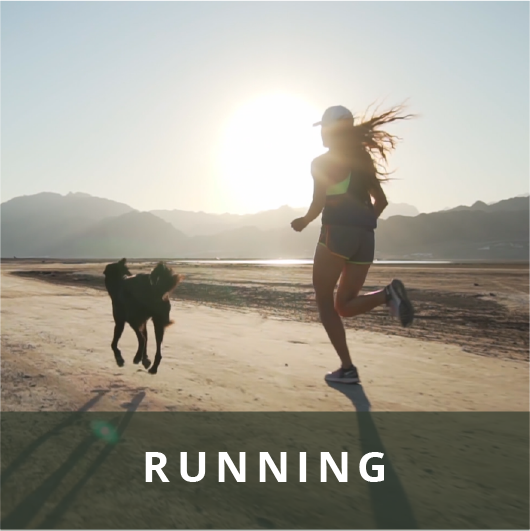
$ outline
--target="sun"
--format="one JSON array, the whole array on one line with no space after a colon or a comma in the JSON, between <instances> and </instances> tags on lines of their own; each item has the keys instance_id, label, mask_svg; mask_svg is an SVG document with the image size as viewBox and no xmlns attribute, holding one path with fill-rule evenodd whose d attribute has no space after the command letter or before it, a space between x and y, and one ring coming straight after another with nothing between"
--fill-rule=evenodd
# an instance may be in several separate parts
<instances>
[{"instance_id":1,"label":"sun","mask_svg":"<svg viewBox=\"0 0 530 531\"><path fill-rule=\"evenodd\" d=\"M310 164L312 159L324 151L322 146L318 128L313 128L311 124L319 119L320 112L299 96L284 94L270 94L257 97L241 106L232 117L224 132L220 157L221 184L229 198L230 204L241 212L254 212L277 208L283 205L298 206L309 206L312 196L312 181L310 173Z\"/></svg>"}]
</instances>

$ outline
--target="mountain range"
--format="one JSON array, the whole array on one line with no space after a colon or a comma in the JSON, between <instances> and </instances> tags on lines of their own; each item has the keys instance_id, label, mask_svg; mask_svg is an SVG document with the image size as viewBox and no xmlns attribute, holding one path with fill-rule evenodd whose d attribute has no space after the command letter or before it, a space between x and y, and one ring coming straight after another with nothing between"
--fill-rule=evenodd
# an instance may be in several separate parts
<instances>
[{"instance_id":1,"label":"mountain range","mask_svg":"<svg viewBox=\"0 0 530 531\"><path fill-rule=\"evenodd\" d=\"M2 258L100 258L250 258L263 259L312 257L319 230L320 220L314 222L301 233L295 233L290 227L291 220L304 214L305 210L284 206L277 209L247 215L215 214L177 210L159 210L140 212L125 204L81 193L59 194L46 192L29 196L17 197L1 204L1 254ZM404 204L390 204L379 221L376 235L377 259L419 258L440 259L528 260L529 218L529 197L512 198L489 204L479 201L470 206L462 206L434 213L422 214L413 206Z\"/></svg>"},{"instance_id":2,"label":"mountain range","mask_svg":"<svg viewBox=\"0 0 530 531\"><path fill-rule=\"evenodd\" d=\"M213 214L201 212L194 212L179 210L153 210L152 213L170 223L176 228L182 231L189 236L217 234L224 231L247 227L255 227L264 231L288 226L295 217L304 215L307 208L292 208L288 206L283 206L277 209L245 215L227 214ZM390 203L382 216L382 220L395 215L414 216L420 213L414 206L402 203Z\"/></svg>"}]
</instances>

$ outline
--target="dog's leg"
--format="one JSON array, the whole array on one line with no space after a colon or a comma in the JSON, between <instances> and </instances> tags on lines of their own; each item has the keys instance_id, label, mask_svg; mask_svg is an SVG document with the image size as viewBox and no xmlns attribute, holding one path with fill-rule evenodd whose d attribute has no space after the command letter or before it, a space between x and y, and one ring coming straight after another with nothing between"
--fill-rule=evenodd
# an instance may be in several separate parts
<instances>
[{"instance_id":1,"label":"dog's leg","mask_svg":"<svg viewBox=\"0 0 530 531\"><path fill-rule=\"evenodd\" d=\"M163 323L159 320L153 319L154 329L155 329L156 347L156 352L154 361L153 365L149 371L150 374L156 374L160 363L162 358L161 351L161 347L164 335L165 327Z\"/></svg>"},{"instance_id":2,"label":"dog's leg","mask_svg":"<svg viewBox=\"0 0 530 531\"><path fill-rule=\"evenodd\" d=\"M121 368L124 364L124 360L121 354L121 352L118 348L118 343L120 339L124 329L125 325L125 321L115 320L114 335L113 340L111 344L111 347L113 351L117 365Z\"/></svg>"},{"instance_id":3,"label":"dog's leg","mask_svg":"<svg viewBox=\"0 0 530 531\"><path fill-rule=\"evenodd\" d=\"M145 346L146 341L144 336L143 331L145 327L145 323L139 325L131 325L137 337L138 341L138 347L137 352L133 360L133 364L139 364L142 360L144 356Z\"/></svg>"},{"instance_id":4,"label":"dog's leg","mask_svg":"<svg viewBox=\"0 0 530 531\"><path fill-rule=\"evenodd\" d=\"M144 346L144 352L142 360L142 364L146 370L150 367L151 363L147 353L147 335L148 337L147 330L147 323L143 330L144 338L145 341Z\"/></svg>"}]
</instances>

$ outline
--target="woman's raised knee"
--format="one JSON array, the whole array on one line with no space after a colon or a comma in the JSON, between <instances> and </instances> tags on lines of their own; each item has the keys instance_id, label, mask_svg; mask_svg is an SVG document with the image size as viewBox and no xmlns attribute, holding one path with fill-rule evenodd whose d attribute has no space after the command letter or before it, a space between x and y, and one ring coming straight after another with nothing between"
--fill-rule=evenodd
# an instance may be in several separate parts
<instances>
[{"instance_id":1,"label":"woman's raised knee","mask_svg":"<svg viewBox=\"0 0 530 531\"><path fill-rule=\"evenodd\" d=\"M337 298L335 304L335 308L338 314L342 317L353 317L359 314L355 305L351 304L352 300L356 300L354 299L346 300L342 298Z\"/></svg>"}]
</instances>

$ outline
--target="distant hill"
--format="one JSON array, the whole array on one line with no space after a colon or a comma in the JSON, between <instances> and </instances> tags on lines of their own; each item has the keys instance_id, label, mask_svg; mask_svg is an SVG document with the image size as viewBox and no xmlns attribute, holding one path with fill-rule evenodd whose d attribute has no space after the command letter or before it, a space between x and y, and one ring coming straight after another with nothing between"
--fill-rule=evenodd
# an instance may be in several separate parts
<instances>
[{"instance_id":1,"label":"distant hill","mask_svg":"<svg viewBox=\"0 0 530 531\"><path fill-rule=\"evenodd\" d=\"M413 216L394 216L379 220L376 236L378 259L491 259L528 260L529 218L529 198L514 198L487 206L487 210L467 208ZM264 231L252 226L236 230L220 231L216 234L190 238L188 244L188 256L199 257L242 258L308 258L312 256L319 230L318 219L301 233L294 233L286 222L283 227Z\"/></svg>"},{"instance_id":2,"label":"distant hill","mask_svg":"<svg viewBox=\"0 0 530 531\"><path fill-rule=\"evenodd\" d=\"M231 214L212 214L201 212L194 212L178 210L154 210L150 212L169 222L176 228L189 236L206 235L217 234L226 230L230 231L247 227L254 227L262 231L270 230L282 227L289 223L296 217L304 215L307 209L301 208L297 209L287 206L283 206L277 209L265 211L254 214L241 215Z\"/></svg>"},{"instance_id":3,"label":"distant hill","mask_svg":"<svg viewBox=\"0 0 530 531\"><path fill-rule=\"evenodd\" d=\"M390 217L398 215L403 216L410 216L412 217L420 214L420 211L415 207L411 205L403 203L390 203L387 207L383 212L380 219L387 219Z\"/></svg>"},{"instance_id":4,"label":"distant hill","mask_svg":"<svg viewBox=\"0 0 530 531\"><path fill-rule=\"evenodd\" d=\"M528 209L529 201L529 195L524 196L520 196L504 200L491 204L487 204L482 201L477 201L471 206L460 206L453 208L446 209L445 212L466 211L498 212L505 211L518 211Z\"/></svg>"},{"instance_id":5,"label":"distant hill","mask_svg":"<svg viewBox=\"0 0 530 531\"><path fill-rule=\"evenodd\" d=\"M223 214L210 214L202 212L194 212L179 210L153 210L152 213L170 223L177 229L189 236L208 235L217 234L227 230L231 231L245 227L254 227L262 231L277 229L288 226L294 218L302 216L307 212L307 208L293 208L286 205L280 208L247 215ZM402 203L390 203L383 213L382 220L394 215L413 216L418 215L419 211L413 206Z\"/></svg>"},{"instance_id":6,"label":"distant hill","mask_svg":"<svg viewBox=\"0 0 530 531\"><path fill-rule=\"evenodd\" d=\"M148 258L155 257L172 258L181 252L186 238L184 234L178 231L170 224L150 213L133 211L122 215L101 220L89 228L69 237L56 246L50 249L50 256L66 258L119 258L123 257L138 258Z\"/></svg>"},{"instance_id":7,"label":"distant hill","mask_svg":"<svg viewBox=\"0 0 530 531\"><path fill-rule=\"evenodd\" d=\"M263 231L254 227L244 227L226 231L213 235L192 237L188 239L186 256L197 258L270 259L287 258L305 258L312 257L320 228L319 222L315 221L303 233L297 233L292 230L289 225L280 229L274 229Z\"/></svg>"},{"instance_id":8,"label":"distant hill","mask_svg":"<svg viewBox=\"0 0 530 531\"><path fill-rule=\"evenodd\" d=\"M484 259L527 260L529 253L528 242L529 236L528 211L504 212L471 212L465 212L422 214L416 217L394 216L386 220L380 220L376 235L376 255L378 259ZM313 255L320 228L317 220L301 233L296 233L288 227L263 232L251 227L234 231L226 231L216 235L191 237L186 247L189 251L188 256L214 258L309 258Z\"/></svg>"},{"instance_id":9,"label":"distant hill","mask_svg":"<svg viewBox=\"0 0 530 531\"><path fill-rule=\"evenodd\" d=\"M295 233L290 227L291 220L303 214L306 209L295 209L287 206L251 215L211 214L201 212L171 211L139 212L124 204L83 194L65 195L45 193L13 199L1 204L2 236L1 246L2 257L109 258L125 257L136 258L312 258L321 222L317 220L301 233ZM398 204L387 209L387 219L381 219L376 234L377 258L490 259L528 259L529 217L529 197L517 197L488 205L482 202L434 213L414 215L393 215L393 211L414 214L417 210L409 205Z\"/></svg>"},{"instance_id":10,"label":"distant hill","mask_svg":"<svg viewBox=\"0 0 530 531\"><path fill-rule=\"evenodd\" d=\"M527 201L525 210L503 210L499 211L465 210L438 212L420 215L413 218L396 216L380 222L377 232L377 249L384 258L425 258L452 259L488 259L527 260L529 251L529 212Z\"/></svg>"},{"instance_id":11,"label":"distant hill","mask_svg":"<svg viewBox=\"0 0 530 531\"><path fill-rule=\"evenodd\" d=\"M80 193L71 193L64 196L59 194L45 192L34 195L17 197L1 204L1 257L20 256L47 256L51 249L70 236L87 229L95 223L108 217L121 215L135 210L125 204Z\"/></svg>"}]
</instances>

